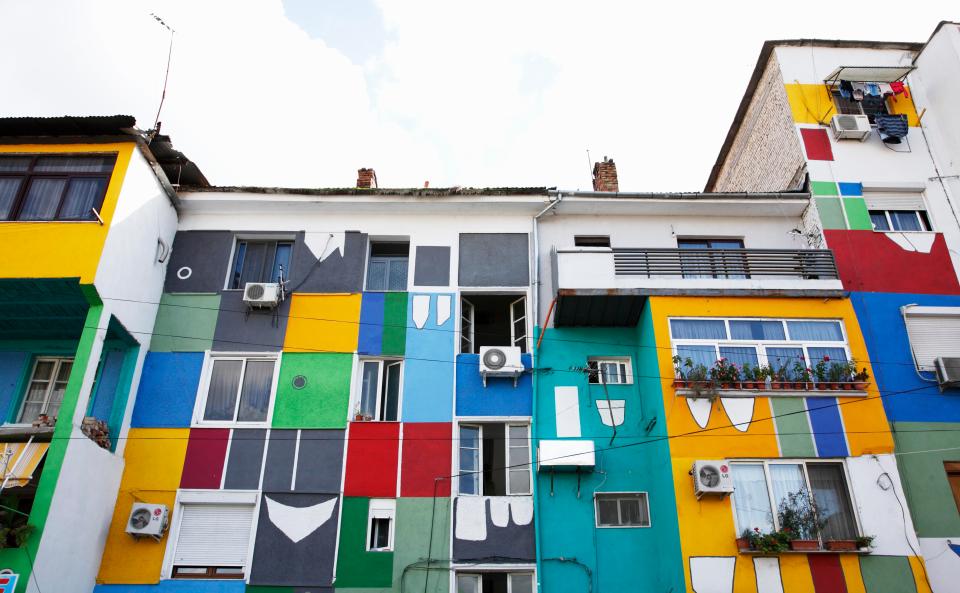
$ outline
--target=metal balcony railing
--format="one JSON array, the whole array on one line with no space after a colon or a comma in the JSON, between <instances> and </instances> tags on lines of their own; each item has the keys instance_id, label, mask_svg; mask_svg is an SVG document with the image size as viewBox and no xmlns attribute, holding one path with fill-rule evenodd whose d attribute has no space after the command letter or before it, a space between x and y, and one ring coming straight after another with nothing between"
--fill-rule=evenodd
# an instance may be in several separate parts
<instances>
[{"instance_id":1,"label":"metal balcony railing","mask_svg":"<svg viewBox=\"0 0 960 593\"><path fill-rule=\"evenodd\" d=\"M833 253L829 250L736 249L689 249L657 248L647 249L619 248L613 250L616 276L679 276L685 278L706 278L745 279L755 277L790 277L806 279L839 279Z\"/></svg>"}]
</instances>

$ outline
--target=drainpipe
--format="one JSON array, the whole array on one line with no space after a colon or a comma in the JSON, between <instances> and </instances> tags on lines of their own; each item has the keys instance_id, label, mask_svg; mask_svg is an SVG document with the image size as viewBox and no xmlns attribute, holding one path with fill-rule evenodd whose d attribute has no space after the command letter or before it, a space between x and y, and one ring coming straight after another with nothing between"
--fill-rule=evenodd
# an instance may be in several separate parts
<instances>
[{"instance_id":1,"label":"drainpipe","mask_svg":"<svg viewBox=\"0 0 960 593\"><path fill-rule=\"evenodd\" d=\"M534 267L534 277L532 297L534 328L539 327L540 256L538 227L540 218L562 202L562 194L558 192L555 199L533 217L532 223ZM536 590L541 593L542 563L540 528L541 522L536 512L539 506L538 501L538 481L535 474L532 478L532 490L534 502L534 516L536 563ZM531 418L531 438L538 448L539 439L536 439L536 431L535 416L538 403L539 381L538 375L535 371L538 367L537 345L532 350L533 375L532 379L533 399L533 412ZM545 328L541 327L541 337ZM536 345L540 343L538 338Z\"/></svg>"}]
</instances>

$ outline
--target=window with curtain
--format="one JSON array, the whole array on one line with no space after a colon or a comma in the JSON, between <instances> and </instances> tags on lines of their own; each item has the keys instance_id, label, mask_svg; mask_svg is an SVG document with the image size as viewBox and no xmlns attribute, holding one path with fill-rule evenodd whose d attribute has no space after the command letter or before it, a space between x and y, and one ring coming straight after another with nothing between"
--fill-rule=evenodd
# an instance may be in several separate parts
<instances>
[{"instance_id":1,"label":"window with curtain","mask_svg":"<svg viewBox=\"0 0 960 593\"><path fill-rule=\"evenodd\" d=\"M378 242L371 242L370 252L367 265L366 289L372 291L405 291L407 287L407 278L409 255L409 242Z\"/></svg>"},{"instance_id":2,"label":"window with curtain","mask_svg":"<svg viewBox=\"0 0 960 593\"><path fill-rule=\"evenodd\" d=\"M17 422L28 424L33 422L41 415L47 415L52 419L57 418L72 368L73 358L41 357L34 360L34 365L21 410Z\"/></svg>"},{"instance_id":3,"label":"window with curtain","mask_svg":"<svg viewBox=\"0 0 960 593\"><path fill-rule=\"evenodd\" d=\"M0 156L0 220L17 221L96 221L104 199L106 191L116 160L116 154L99 155L16 155Z\"/></svg>"},{"instance_id":4,"label":"window with curtain","mask_svg":"<svg viewBox=\"0 0 960 593\"><path fill-rule=\"evenodd\" d=\"M238 240L236 244L229 285L229 289L243 289L248 282L266 282L275 283L280 281L281 277L286 281L290 276L290 267L293 245L293 241L263 240Z\"/></svg>"},{"instance_id":5,"label":"window with curtain","mask_svg":"<svg viewBox=\"0 0 960 593\"><path fill-rule=\"evenodd\" d=\"M926 211L920 210L870 210L869 215L875 231L883 231L920 232L932 230Z\"/></svg>"},{"instance_id":6,"label":"window with curtain","mask_svg":"<svg viewBox=\"0 0 960 593\"><path fill-rule=\"evenodd\" d=\"M753 530L758 527L763 534L772 531L774 527L772 509L763 464L738 463L731 465L731 473L734 484L733 504L738 528L738 535L745 529Z\"/></svg>"},{"instance_id":7,"label":"window with curtain","mask_svg":"<svg viewBox=\"0 0 960 593\"><path fill-rule=\"evenodd\" d=\"M273 387L276 358L215 356L210 358L209 377L202 399L201 423L265 423L267 419Z\"/></svg>"},{"instance_id":8,"label":"window with curtain","mask_svg":"<svg viewBox=\"0 0 960 593\"><path fill-rule=\"evenodd\" d=\"M383 421L399 421L400 383L402 368L402 361L391 359L365 359L361 361L360 378L360 392L357 412L362 415L364 420Z\"/></svg>"}]
</instances>

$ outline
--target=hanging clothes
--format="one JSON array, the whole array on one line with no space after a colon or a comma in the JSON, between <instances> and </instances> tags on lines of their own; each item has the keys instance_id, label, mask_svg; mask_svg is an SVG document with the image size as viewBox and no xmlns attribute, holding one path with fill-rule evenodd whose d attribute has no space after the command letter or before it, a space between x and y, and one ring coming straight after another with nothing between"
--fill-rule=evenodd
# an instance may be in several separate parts
<instances>
[{"instance_id":1,"label":"hanging clothes","mask_svg":"<svg viewBox=\"0 0 960 593\"><path fill-rule=\"evenodd\" d=\"M905 98L909 98L909 95L904 83L901 81L890 82L891 91L896 95L903 94Z\"/></svg>"},{"instance_id":2,"label":"hanging clothes","mask_svg":"<svg viewBox=\"0 0 960 593\"><path fill-rule=\"evenodd\" d=\"M902 113L897 115L879 115L875 116L875 121L880 138L884 143L891 144L900 144L903 138L907 137L909 128L907 116Z\"/></svg>"},{"instance_id":3,"label":"hanging clothes","mask_svg":"<svg viewBox=\"0 0 960 593\"><path fill-rule=\"evenodd\" d=\"M848 81L841 80L839 86L839 91L841 95L845 99L850 100L852 95L852 84Z\"/></svg>"},{"instance_id":4,"label":"hanging clothes","mask_svg":"<svg viewBox=\"0 0 960 593\"><path fill-rule=\"evenodd\" d=\"M852 88L852 100L857 101L862 101L864 96L866 93L866 84L861 82L851 82Z\"/></svg>"},{"instance_id":5,"label":"hanging clothes","mask_svg":"<svg viewBox=\"0 0 960 593\"><path fill-rule=\"evenodd\" d=\"M869 96L878 97L882 96L881 94L879 85L876 83L866 83L866 92Z\"/></svg>"},{"instance_id":6,"label":"hanging clothes","mask_svg":"<svg viewBox=\"0 0 960 593\"><path fill-rule=\"evenodd\" d=\"M878 85L881 96L885 96L893 94L890 83L879 83Z\"/></svg>"}]
</instances>

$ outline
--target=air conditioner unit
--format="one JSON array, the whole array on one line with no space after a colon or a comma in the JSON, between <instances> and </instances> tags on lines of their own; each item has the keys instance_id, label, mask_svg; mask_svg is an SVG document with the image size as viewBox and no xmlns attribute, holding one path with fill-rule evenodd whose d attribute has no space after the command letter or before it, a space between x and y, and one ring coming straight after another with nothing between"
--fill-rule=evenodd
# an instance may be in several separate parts
<instances>
[{"instance_id":1,"label":"air conditioner unit","mask_svg":"<svg viewBox=\"0 0 960 593\"><path fill-rule=\"evenodd\" d=\"M937 378L941 391L947 388L960 388L960 357L939 357L935 359L935 366Z\"/></svg>"},{"instance_id":2,"label":"air conditioner unit","mask_svg":"<svg viewBox=\"0 0 960 593\"><path fill-rule=\"evenodd\" d=\"M733 492L733 481L729 469L729 463L725 460L701 460L694 463L691 473L693 477L696 496L698 500L705 495L719 495L724 496Z\"/></svg>"},{"instance_id":3,"label":"air conditioner unit","mask_svg":"<svg viewBox=\"0 0 960 593\"><path fill-rule=\"evenodd\" d=\"M868 117L864 115L840 114L832 116L831 125L834 133L835 139L855 139L863 141L871 134L871 126Z\"/></svg>"},{"instance_id":4,"label":"air conditioner unit","mask_svg":"<svg viewBox=\"0 0 960 593\"><path fill-rule=\"evenodd\" d=\"M248 307L255 308L273 308L277 306L282 299L280 284L276 283L259 283L249 282L245 284L244 291L243 301Z\"/></svg>"},{"instance_id":5,"label":"air conditioner unit","mask_svg":"<svg viewBox=\"0 0 960 593\"><path fill-rule=\"evenodd\" d=\"M168 506L160 504L134 503L126 526L126 532L136 537L152 537L159 541L168 525Z\"/></svg>"},{"instance_id":6,"label":"air conditioner unit","mask_svg":"<svg viewBox=\"0 0 960 593\"><path fill-rule=\"evenodd\" d=\"M515 388L519 378L525 370L521 359L521 349L517 347L487 347L481 346L479 354L479 371L483 379L484 388L486 386L488 377L513 377Z\"/></svg>"}]
</instances>

